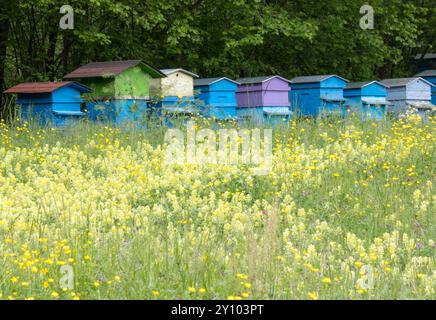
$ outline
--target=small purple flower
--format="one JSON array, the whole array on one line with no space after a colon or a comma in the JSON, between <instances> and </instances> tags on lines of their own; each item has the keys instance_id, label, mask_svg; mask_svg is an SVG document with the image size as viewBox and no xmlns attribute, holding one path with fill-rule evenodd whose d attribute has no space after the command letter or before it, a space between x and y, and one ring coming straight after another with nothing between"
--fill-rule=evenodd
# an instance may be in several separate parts
<instances>
[{"instance_id":1,"label":"small purple flower","mask_svg":"<svg viewBox=\"0 0 436 320\"><path fill-rule=\"evenodd\" d=\"M265 210L263 210L262 213L264 215L268 215L268 212Z\"/></svg>"},{"instance_id":2,"label":"small purple flower","mask_svg":"<svg viewBox=\"0 0 436 320\"><path fill-rule=\"evenodd\" d=\"M417 242L416 245L416 249L419 249L417 250L422 249L424 248L424 246L421 242Z\"/></svg>"}]
</instances>

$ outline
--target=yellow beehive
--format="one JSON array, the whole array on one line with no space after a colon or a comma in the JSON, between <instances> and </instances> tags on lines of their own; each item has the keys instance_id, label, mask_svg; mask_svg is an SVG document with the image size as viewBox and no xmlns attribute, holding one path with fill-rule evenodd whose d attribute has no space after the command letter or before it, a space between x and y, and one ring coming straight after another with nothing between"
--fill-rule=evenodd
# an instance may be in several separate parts
<instances>
[{"instance_id":1,"label":"yellow beehive","mask_svg":"<svg viewBox=\"0 0 436 320\"><path fill-rule=\"evenodd\" d=\"M176 69L163 69L160 71L167 76L164 78L158 79L154 79L152 87L154 92L158 95L166 97L192 97L194 93L194 78L198 78L198 75L183 69L180 68Z\"/></svg>"}]
</instances>

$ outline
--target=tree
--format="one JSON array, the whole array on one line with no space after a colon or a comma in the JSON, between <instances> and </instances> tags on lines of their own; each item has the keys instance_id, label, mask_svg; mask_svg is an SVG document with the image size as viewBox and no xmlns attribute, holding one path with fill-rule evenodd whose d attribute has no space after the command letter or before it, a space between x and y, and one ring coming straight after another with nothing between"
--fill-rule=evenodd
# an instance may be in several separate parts
<instances>
[{"instance_id":1,"label":"tree","mask_svg":"<svg viewBox=\"0 0 436 320\"><path fill-rule=\"evenodd\" d=\"M11 1L1 8L0 15L1 30L0 35L0 85L4 86L5 79L8 85L27 80L59 80L66 73L83 64L92 61L127 59L143 59L159 67L185 67L203 76L226 75L232 77L277 74L287 77L311 74L336 73L352 80L365 80L395 76L410 75L413 71L413 58L418 53L429 52L435 48L436 31L435 9L431 0L404 1L400 0L371 0L375 13L375 29L363 30L359 27L361 3L354 0L292 0L123 0L115 2L111 0L70 0L69 4L74 8L75 30L60 30L58 26L61 15L58 10L65 2L58 0L20 0L16 2ZM12 11L8 6L15 6Z\"/></svg>"}]
</instances>

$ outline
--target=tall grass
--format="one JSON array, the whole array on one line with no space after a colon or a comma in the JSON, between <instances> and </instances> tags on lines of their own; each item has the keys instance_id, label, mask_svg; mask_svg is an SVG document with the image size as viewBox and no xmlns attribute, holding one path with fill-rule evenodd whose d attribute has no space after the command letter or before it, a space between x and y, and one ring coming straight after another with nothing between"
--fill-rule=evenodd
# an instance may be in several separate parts
<instances>
[{"instance_id":1,"label":"tall grass","mask_svg":"<svg viewBox=\"0 0 436 320\"><path fill-rule=\"evenodd\" d=\"M166 165L163 161L163 144L166 128L159 119L148 120L147 129L83 122L74 127L59 129L41 127L36 123L1 123L0 129L0 296L4 299L89 299L102 298L125 299L227 299L370 299L435 298L435 162L436 122L434 118L424 123L414 116L403 120L386 119L378 122L351 116L347 118L296 119L273 129L273 169L269 175L255 176L243 166L197 165ZM74 271L74 288L62 288L63 265L71 265ZM206 119L197 119L199 127L239 127L233 123L212 122ZM367 267L372 269L373 286L364 288L359 280L368 278ZM186 121L173 121L173 127L184 129Z\"/></svg>"},{"instance_id":2,"label":"tall grass","mask_svg":"<svg viewBox=\"0 0 436 320\"><path fill-rule=\"evenodd\" d=\"M0 106L0 118L9 123L13 123L16 121L18 114L18 109L15 103L15 98L9 95L2 94L0 98L1 103Z\"/></svg>"}]
</instances>

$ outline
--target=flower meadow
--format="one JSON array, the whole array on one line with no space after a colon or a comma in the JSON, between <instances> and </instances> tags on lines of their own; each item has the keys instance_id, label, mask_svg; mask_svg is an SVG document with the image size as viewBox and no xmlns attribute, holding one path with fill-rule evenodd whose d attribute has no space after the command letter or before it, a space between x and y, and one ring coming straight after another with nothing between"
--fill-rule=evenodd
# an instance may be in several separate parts
<instances>
[{"instance_id":1,"label":"flower meadow","mask_svg":"<svg viewBox=\"0 0 436 320\"><path fill-rule=\"evenodd\" d=\"M67 129L40 128L27 123L14 125L0 124L0 299L228 299L235 300L260 299L436 299L436 233L435 208L436 118L423 122L416 115L403 119L378 122L354 119L338 120L332 119L294 120L287 126L279 126L273 130L273 165L270 174L256 176L243 165L183 164L167 166L164 162L163 126L147 130L126 129L86 123ZM70 267L69 286L65 285L65 266Z\"/></svg>"}]
</instances>

